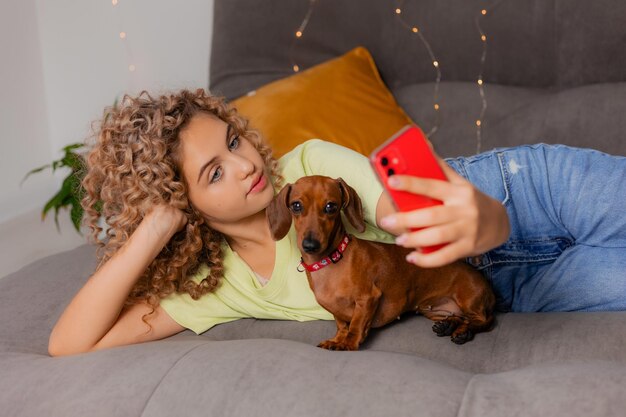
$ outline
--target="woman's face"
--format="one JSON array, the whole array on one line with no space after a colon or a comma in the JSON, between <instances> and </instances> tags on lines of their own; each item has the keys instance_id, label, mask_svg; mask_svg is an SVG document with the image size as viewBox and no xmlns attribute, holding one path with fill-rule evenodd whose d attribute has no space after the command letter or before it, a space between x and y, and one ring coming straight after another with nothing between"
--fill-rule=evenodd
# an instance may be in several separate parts
<instances>
[{"instance_id":1,"label":"woman's face","mask_svg":"<svg viewBox=\"0 0 626 417\"><path fill-rule=\"evenodd\" d=\"M182 172L188 186L188 196L190 201L208 222L209 226L219 231L224 230L223 225L235 224L244 219L260 212L266 208L274 195L273 187L262 157L249 141L237 135L229 125L217 117L205 113L201 113L194 116L180 134L182 163Z\"/></svg>"}]
</instances>

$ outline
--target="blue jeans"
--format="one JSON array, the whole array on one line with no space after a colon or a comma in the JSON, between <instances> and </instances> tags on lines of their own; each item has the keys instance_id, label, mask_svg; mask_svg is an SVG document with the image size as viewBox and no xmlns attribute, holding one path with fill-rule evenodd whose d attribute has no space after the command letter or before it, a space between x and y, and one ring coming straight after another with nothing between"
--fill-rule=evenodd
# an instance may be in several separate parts
<instances>
[{"instance_id":1,"label":"blue jeans","mask_svg":"<svg viewBox=\"0 0 626 417\"><path fill-rule=\"evenodd\" d=\"M506 243L482 255L465 260L482 271L491 282L497 297L498 309L504 311L575 311L626 310L626 157L611 156L594 150L540 144L495 150L467 158L456 158L445 160L452 168L486 194L500 201L506 208L511 224L510 238Z\"/></svg>"}]
</instances>

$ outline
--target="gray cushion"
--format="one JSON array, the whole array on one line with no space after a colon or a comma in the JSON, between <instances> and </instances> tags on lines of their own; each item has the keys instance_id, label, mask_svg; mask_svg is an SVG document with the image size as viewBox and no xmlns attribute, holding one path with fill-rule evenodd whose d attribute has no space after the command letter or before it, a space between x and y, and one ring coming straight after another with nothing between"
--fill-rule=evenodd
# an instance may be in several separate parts
<instances>
[{"instance_id":1,"label":"gray cushion","mask_svg":"<svg viewBox=\"0 0 626 417\"><path fill-rule=\"evenodd\" d=\"M193 342L170 342L150 343L67 357L51 358L44 354L35 354L8 352L0 352L0 404L4 416L139 416L162 380L185 354L195 346L202 345L200 340ZM179 404L182 411L185 405Z\"/></svg>"},{"instance_id":2,"label":"gray cushion","mask_svg":"<svg viewBox=\"0 0 626 417\"><path fill-rule=\"evenodd\" d=\"M591 148L618 155L626 155L626 141L623 136L626 131L626 118L622 117L626 112L626 82L587 85L558 91L507 86L487 83L485 90L488 106L482 128L482 152L493 148L541 142ZM475 121L480 114L480 100L476 83L447 82L441 84L441 122L439 130L433 137L432 141L438 153L444 157L451 157L476 154L476 130ZM393 91L396 99L414 121L428 131L434 122L434 111L432 107L433 82L404 87Z\"/></svg>"},{"instance_id":3,"label":"gray cushion","mask_svg":"<svg viewBox=\"0 0 626 417\"><path fill-rule=\"evenodd\" d=\"M459 416L499 417L516 415L541 417L550 416L586 417L591 416L624 416L625 404L624 397L626 382L626 365L600 361L578 361L576 362L551 362L535 366L497 374L484 375L478 374L474 376L466 388L463 401L458 413Z\"/></svg>"},{"instance_id":4,"label":"gray cushion","mask_svg":"<svg viewBox=\"0 0 626 417\"><path fill-rule=\"evenodd\" d=\"M566 415L620 415L626 401L620 394L626 381L626 312L498 314L495 330L477 335L473 342L460 346L433 334L430 321L420 316L408 315L382 329L374 329L360 352L328 352L314 346L335 333L333 321L296 322L247 319L219 325L198 337L188 330L165 340L62 358L48 358L46 351L48 333L66 305L94 268L95 249L87 245L37 261L0 281L0 404L7 416L48 416L94 415L115 416L223 415L227 416L268 415L314 416L318 415L405 416L408 410L419 410L419 415L446 416L469 415L538 415L556 415L555 409Z\"/></svg>"},{"instance_id":5,"label":"gray cushion","mask_svg":"<svg viewBox=\"0 0 626 417\"><path fill-rule=\"evenodd\" d=\"M146 410L149 415L160 416L178 415L180 403L189 404L187 411L194 415L205 413L212 415L323 416L372 416L393 415L399 404L406 409L423 409L422 404L429 402L439 405L419 414L437 416L454 416L460 404L460 400L471 375L418 357L398 354L373 352L331 352L294 342L258 339L205 344L184 357L159 386ZM200 384L188 375L205 375ZM374 386L376 398L371 397Z\"/></svg>"},{"instance_id":6,"label":"gray cushion","mask_svg":"<svg viewBox=\"0 0 626 417\"><path fill-rule=\"evenodd\" d=\"M84 245L73 250L38 260L16 272L0 279L0 352L26 352L38 354L47 354L48 337L53 326L73 296L81 287L94 270L96 265L95 250L92 246Z\"/></svg>"}]
</instances>

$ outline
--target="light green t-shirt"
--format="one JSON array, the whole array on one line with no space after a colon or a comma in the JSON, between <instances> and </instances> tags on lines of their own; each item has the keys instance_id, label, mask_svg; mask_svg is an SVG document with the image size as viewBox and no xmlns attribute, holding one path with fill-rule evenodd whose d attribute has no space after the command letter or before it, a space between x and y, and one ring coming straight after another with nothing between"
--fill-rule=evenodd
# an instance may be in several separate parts
<instances>
[{"instance_id":1,"label":"light green t-shirt","mask_svg":"<svg viewBox=\"0 0 626 417\"><path fill-rule=\"evenodd\" d=\"M217 290L194 301L188 294L173 294L161 300L161 306L178 324L199 334L218 324L248 317L263 319L273 319L306 321L319 319L332 320L333 316L318 304L308 283L305 273L297 270L301 257L296 242L295 230L293 226L286 237L277 242L275 264L270 280L265 286L261 285L252 269L224 242L223 249L224 276ZM329 142L313 139L298 146L279 160L281 172L286 183L292 183L303 176L314 175L324 175L334 178L341 177L356 190L362 201L367 229L362 233L356 233L350 224L344 221L347 231L363 239L393 243L393 236L376 227L376 206L383 189L372 170L366 157L352 150ZM207 276L208 267L204 264L192 278L198 283Z\"/></svg>"}]
</instances>

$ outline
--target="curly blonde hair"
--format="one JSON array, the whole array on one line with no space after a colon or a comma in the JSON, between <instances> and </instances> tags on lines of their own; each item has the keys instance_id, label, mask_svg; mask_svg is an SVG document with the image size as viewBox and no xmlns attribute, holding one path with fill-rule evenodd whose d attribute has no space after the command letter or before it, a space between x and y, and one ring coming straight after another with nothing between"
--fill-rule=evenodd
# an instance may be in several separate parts
<instances>
[{"instance_id":1,"label":"curly blonde hair","mask_svg":"<svg viewBox=\"0 0 626 417\"><path fill-rule=\"evenodd\" d=\"M248 122L222 97L211 96L201 88L194 92L187 90L154 98L145 90L136 97L124 96L120 104L107 108L102 119L94 130L94 143L87 143L91 148L86 158L86 173L82 182L84 193L82 201L86 222L90 229L90 238L98 244L98 270L126 242L139 225L149 208L158 204L168 204L182 210L187 218L186 227L172 237L135 284L126 301L126 306L146 302L155 309L161 299L175 292L189 294L194 300L216 289L223 275L221 244L224 236L208 227L200 213L193 207L187 197L187 185L181 173L179 133L186 127L193 116L199 113L211 114L229 124L237 135L253 144L270 170L274 184L279 186L282 179L278 172L278 164L257 131L248 128ZM198 283L190 279L203 263L209 267L208 275ZM100 238L103 228L99 225L101 217L107 225L106 235Z\"/></svg>"}]
</instances>

